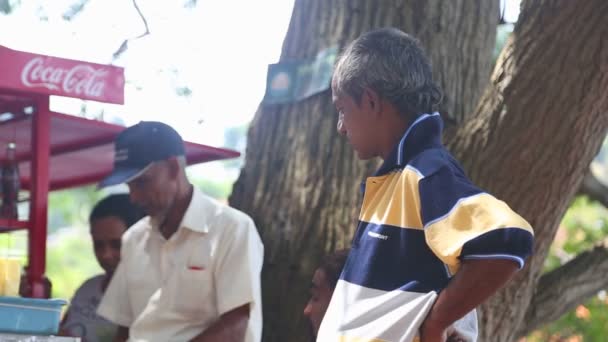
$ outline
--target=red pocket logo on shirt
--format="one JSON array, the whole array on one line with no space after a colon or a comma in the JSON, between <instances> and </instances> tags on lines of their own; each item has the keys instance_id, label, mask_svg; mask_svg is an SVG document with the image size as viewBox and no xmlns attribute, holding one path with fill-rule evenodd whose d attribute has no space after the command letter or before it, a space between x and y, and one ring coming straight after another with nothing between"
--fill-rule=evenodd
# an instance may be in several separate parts
<instances>
[{"instance_id":1,"label":"red pocket logo on shirt","mask_svg":"<svg viewBox=\"0 0 608 342\"><path fill-rule=\"evenodd\" d=\"M199 266L192 265L188 266L189 271L190 270L197 271L201 271L205 270L205 267L203 266Z\"/></svg>"}]
</instances>

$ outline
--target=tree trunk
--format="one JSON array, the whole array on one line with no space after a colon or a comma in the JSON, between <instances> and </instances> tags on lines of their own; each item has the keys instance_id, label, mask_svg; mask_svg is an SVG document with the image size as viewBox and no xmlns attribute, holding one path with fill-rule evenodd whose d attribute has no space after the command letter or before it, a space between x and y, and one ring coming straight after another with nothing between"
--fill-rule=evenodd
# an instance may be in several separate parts
<instances>
[{"instance_id":1,"label":"tree trunk","mask_svg":"<svg viewBox=\"0 0 608 342\"><path fill-rule=\"evenodd\" d=\"M458 129L449 145L475 182L504 200L530 221L536 232L534 254L524 271L519 273L514 281L481 309L481 336L483 341L511 341L517 337L518 327L524 317L535 291L544 261L561 219L576 192L591 161L598 151L608 129L608 47L607 34L608 3L604 0L583 1L554 0L525 2L514 32L498 60L491 81L472 119Z\"/></svg>"},{"instance_id":2,"label":"tree trunk","mask_svg":"<svg viewBox=\"0 0 608 342\"><path fill-rule=\"evenodd\" d=\"M308 341L306 321L302 314L313 273L323 255L338 248L348 247L354 232L360 197L358 184L378 166L377 162L364 163L357 161L350 146L335 131L337 115L328 90L301 102L285 105L261 105L249 129L245 165L230 197L230 204L250 214L256 222L266 247L265 264L263 272L264 342ZM462 120L464 113L472 112L475 104L489 78L498 16L498 1L443 1L437 0L381 1L296 0L291 23L283 46L281 61L311 58L321 49L336 45L341 48L365 31L375 28L389 26L397 27L420 38L430 55L441 86L447 91L444 109L455 122Z\"/></svg>"}]
</instances>

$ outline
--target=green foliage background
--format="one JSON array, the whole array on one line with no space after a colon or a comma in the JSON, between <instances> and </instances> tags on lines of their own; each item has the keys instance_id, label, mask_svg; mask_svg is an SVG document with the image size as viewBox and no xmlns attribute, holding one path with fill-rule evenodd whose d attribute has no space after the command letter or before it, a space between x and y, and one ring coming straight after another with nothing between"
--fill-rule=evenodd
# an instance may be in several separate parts
<instances>
[{"instance_id":1,"label":"green foliage background","mask_svg":"<svg viewBox=\"0 0 608 342\"><path fill-rule=\"evenodd\" d=\"M583 196L576 198L564 218L559 232L551 248L550 254L545 263L545 271L549 271L565 263L582 251L590 249L599 244L608 245L608 209L594 202ZM530 336L529 341L606 341L608 334L608 297L605 289L572 311L567 313L558 320L549 324Z\"/></svg>"}]
</instances>

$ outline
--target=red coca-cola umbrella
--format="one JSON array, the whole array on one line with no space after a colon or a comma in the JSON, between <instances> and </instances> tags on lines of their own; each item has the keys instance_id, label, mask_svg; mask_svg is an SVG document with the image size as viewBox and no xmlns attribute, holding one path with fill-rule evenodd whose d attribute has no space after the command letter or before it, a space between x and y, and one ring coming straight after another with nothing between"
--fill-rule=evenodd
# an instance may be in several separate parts
<instances>
[{"instance_id":1,"label":"red coca-cola umbrella","mask_svg":"<svg viewBox=\"0 0 608 342\"><path fill-rule=\"evenodd\" d=\"M52 112L49 108L49 96L57 95L117 104L124 104L124 71L120 67L85 62L17 51L0 46L0 148L12 142L16 143L21 184L23 189L28 190L30 208L28 220L23 221L0 218L0 232L27 228L29 236L27 277L33 297L43 298L48 296L44 282L46 247L48 191L96 183L111 171L113 156L113 139L124 127L103 122ZM189 164L236 157L240 154L235 151L186 142L186 156ZM3 147L0 152L0 162L4 162Z\"/></svg>"}]
</instances>

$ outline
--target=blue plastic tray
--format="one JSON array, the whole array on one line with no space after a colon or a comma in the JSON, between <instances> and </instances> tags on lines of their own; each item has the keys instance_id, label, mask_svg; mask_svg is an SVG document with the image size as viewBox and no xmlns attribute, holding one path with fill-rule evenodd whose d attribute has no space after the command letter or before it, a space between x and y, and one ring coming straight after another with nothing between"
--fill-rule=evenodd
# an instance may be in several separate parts
<instances>
[{"instance_id":1,"label":"blue plastic tray","mask_svg":"<svg viewBox=\"0 0 608 342\"><path fill-rule=\"evenodd\" d=\"M15 297L4 297L0 296L0 332L22 333L44 335L52 335L57 333L59 326L62 307L67 304L67 301L60 299L38 299Z\"/></svg>"}]
</instances>

